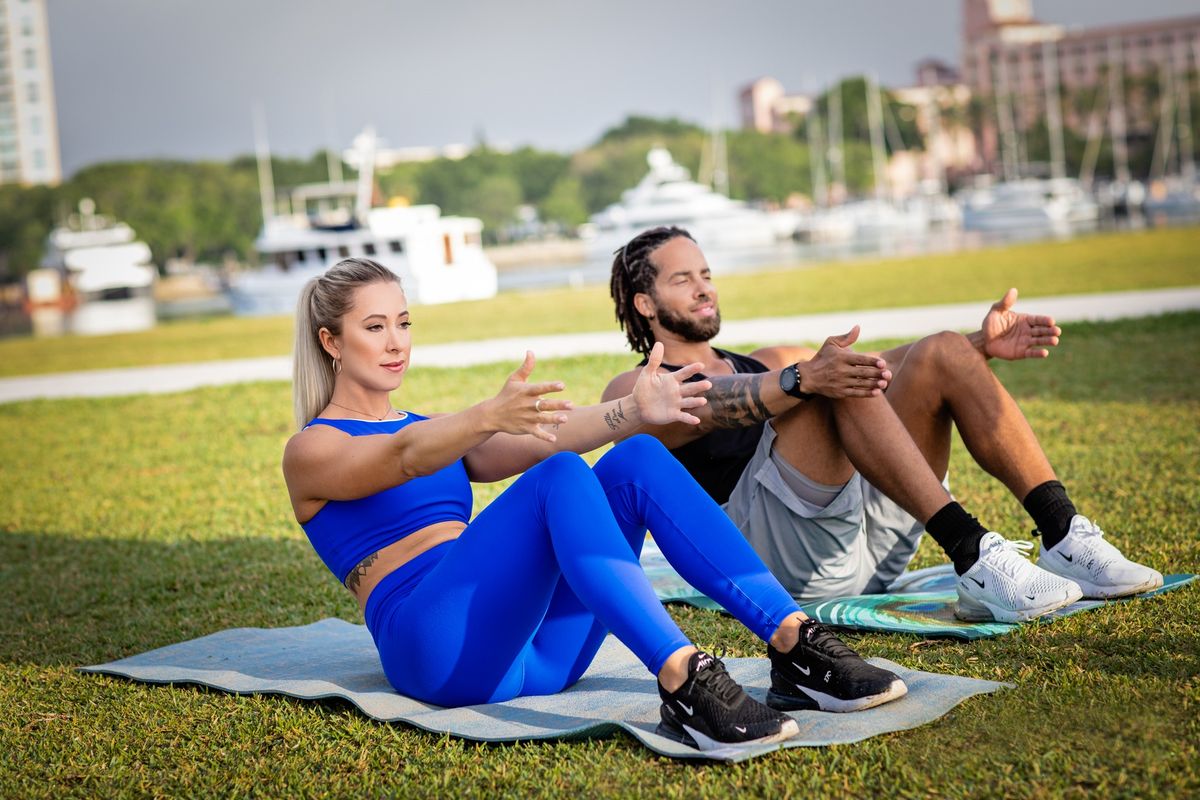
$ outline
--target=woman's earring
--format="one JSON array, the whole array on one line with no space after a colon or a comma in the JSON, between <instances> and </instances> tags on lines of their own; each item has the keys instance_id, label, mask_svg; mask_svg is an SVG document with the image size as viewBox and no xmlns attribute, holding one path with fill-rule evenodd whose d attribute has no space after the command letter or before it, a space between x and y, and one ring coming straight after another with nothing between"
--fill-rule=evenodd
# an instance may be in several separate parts
<instances>
[{"instance_id":1,"label":"woman's earring","mask_svg":"<svg viewBox=\"0 0 1200 800\"><path fill-rule=\"evenodd\" d=\"M340 359L331 357L332 367L333 373L336 375L340 374L341 368Z\"/></svg>"}]
</instances>

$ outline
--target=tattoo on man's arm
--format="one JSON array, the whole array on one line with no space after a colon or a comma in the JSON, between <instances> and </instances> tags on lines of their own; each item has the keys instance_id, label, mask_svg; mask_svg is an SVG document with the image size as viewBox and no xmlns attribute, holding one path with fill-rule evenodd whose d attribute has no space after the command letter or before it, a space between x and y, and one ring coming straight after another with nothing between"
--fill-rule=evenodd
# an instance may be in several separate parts
<instances>
[{"instance_id":1,"label":"tattoo on man's arm","mask_svg":"<svg viewBox=\"0 0 1200 800\"><path fill-rule=\"evenodd\" d=\"M367 556L354 567L346 579L345 584L347 588L356 593L361 581L371 564L375 562L379 557L379 552L374 552Z\"/></svg>"},{"instance_id":2,"label":"tattoo on man's arm","mask_svg":"<svg viewBox=\"0 0 1200 800\"><path fill-rule=\"evenodd\" d=\"M773 417L761 397L763 375L753 375L714 380L714 387L706 393L713 421L718 427L725 428L749 427Z\"/></svg>"},{"instance_id":3,"label":"tattoo on man's arm","mask_svg":"<svg viewBox=\"0 0 1200 800\"><path fill-rule=\"evenodd\" d=\"M627 418L623 410L621 401L618 401L617 406L604 414L604 420L611 430L616 431L621 424L627 422Z\"/></svg>"}]
</instances>

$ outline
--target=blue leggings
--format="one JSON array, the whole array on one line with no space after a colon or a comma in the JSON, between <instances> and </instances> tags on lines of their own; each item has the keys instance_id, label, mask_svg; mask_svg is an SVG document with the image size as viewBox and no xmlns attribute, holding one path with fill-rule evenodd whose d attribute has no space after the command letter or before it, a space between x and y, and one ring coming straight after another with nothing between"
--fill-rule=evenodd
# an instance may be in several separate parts
<instances>
[{"instance_id":1,"label":"blue leggings","mask_svg":"<svg viewBox=\"0 0 1200 800\"><path fill-rule=\"evenodd\" d=\"M387 679L402 694L442 706L461 706L559 692L580 679L610 629L656 676L670 654L690 643L663 608L638 562L647 526L666 557L686 581L719 602L765 642L797 607L723 512L657 440L641 434L613 447L592 469L577 455L560 452L530 469L478 515L456 539L424 553L392 573L371 592L365 612Z\"/></svg>"}]
</instances>

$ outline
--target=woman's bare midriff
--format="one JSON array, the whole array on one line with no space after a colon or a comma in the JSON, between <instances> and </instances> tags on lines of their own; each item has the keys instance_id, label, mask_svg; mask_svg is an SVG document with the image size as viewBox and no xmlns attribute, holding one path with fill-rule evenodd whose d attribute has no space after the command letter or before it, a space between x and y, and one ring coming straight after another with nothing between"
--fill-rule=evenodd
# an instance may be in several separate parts
<instances>
[{"instance_id":1,"label":"woman's bare midriff","mask_svg":"<svg viewBox=\"0 0 1200 800\"><path fill-rule=\"evenodd\" d=\"M346 586L359 602L361 608L365 608L370 593L386 576L417 556L437 545L456 539L467 524L456 521L447 521L434 524L418 530L369 556L352 570Z\"/></svg>"}]
</instances>

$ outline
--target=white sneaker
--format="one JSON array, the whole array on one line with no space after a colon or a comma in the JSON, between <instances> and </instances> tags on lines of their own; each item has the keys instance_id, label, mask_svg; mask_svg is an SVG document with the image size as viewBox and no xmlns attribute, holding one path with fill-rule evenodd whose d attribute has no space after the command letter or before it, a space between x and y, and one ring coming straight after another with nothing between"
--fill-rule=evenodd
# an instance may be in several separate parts
<instances>
[{"instance_id":1,"label":"white sneaker","mask_svg":"<svg viewBox=\"0 0 1200 800\"><path fill-rule=\"evenodd\" d=\"M1019 622L1033 619L1075 602L1082 596L1082 589L1073 581L1053 574L1033 564L1027 557L1033 548L1033 543L1026 541L1008 541L998 533L989 532L981 538L979 560L957 580L958 603L954 615L965 621L982 621Z\"/></svg>"},{"instance_id":2,"label":"white sneaker","mask_svg":"<svg viewBox=\"0 0 1200 800\"><path fill-rule=\"evenodd\" d=\"M1129 560L1113 545L1105 540L1101 529L1084 516L1078 514L1073 517L1067 536L1052 548L1042 548L1037 564L1046 570L1079 583L1085 598L1104 599L1122 597L1155 589L1163 586L1163 575L1157 571Z\"/></svg>"}]
</instances>

